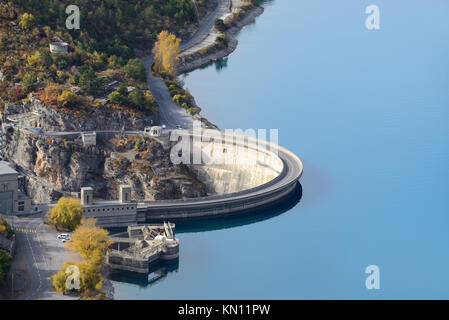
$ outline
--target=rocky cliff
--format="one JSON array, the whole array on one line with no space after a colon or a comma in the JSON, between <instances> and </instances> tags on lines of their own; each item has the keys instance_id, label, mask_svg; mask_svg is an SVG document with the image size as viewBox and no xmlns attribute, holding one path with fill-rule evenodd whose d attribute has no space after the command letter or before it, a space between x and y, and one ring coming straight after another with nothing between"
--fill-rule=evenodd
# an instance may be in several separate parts
<instances>
[{"instance_id":1,"label":"rocky cliff","mask_svg":"<svg viewBox=\"0 0 449 320\"><path fill-rule=\"evenodd\" d=\"M84 186L90 186L94 188L96 197L104 199L117 199L117 190L119 184L130 184L133 189L133 197L137 200L172 199L206 196L205 188L186 167L171 164L169 151L165 150L156 140L145 137L131 137L121 134L111 134L97 135L97 145L84 146L80 136L67 137L45 136L12 127L3 132L3 152L6 159L16 164L18 170L24 177L21 186L22 190L34 199L35 203L41 203L53 201L63 195L74 195Z\"/></svg>"}]
</instances>

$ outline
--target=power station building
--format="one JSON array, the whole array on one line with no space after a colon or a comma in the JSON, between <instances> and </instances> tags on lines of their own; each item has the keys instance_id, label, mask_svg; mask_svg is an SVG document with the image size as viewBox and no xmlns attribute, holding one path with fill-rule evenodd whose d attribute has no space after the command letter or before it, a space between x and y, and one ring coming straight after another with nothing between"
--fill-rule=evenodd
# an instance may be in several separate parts
<instances>
[{"instance_id":1,"label":"power station building","mask_svg":"<svg viewBox=\"0 0 449 320\"><path fill-rule=\"evenodd\" d=\"M137 202L131 200L131 187L128 185L119 185L119 200L107 201L103 200L95 202L93 198L94 189L90 187L85 187L81 188L81 204L83 208L83 216L97 219L97 225L104 227L125 227L137 224Z\"/></svg>"},{"instance_id":2,"label":"power station building","mask_svg":"<svg viewBox=\"0 0 449 320\"><path fill-rule=\"evenodd\" d=\"M5 161L0 161L0 214L10 215L30 213L32 212L32 203L31 199L26 195L18 190L18 181L19 175L17 171L13 168L13 165Z\"/></svg>"}]
</instances>

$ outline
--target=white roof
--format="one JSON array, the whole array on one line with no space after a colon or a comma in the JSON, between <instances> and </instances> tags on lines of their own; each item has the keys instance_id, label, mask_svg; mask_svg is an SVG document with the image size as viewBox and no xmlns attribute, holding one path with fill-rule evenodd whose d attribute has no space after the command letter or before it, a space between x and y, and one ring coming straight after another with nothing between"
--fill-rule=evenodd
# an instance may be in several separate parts
<instances>
[{"instance_id":1,"label":"white roof","mask_svg":"<svg viewBox=\"0 0 449 320\"><path fill-rule=\"evenodd\" d=\"M13 169L12 164L6 161L0 161L0 175L11 174L18 174L18 172L17 171Z\"/></svg>"}]
</instances>

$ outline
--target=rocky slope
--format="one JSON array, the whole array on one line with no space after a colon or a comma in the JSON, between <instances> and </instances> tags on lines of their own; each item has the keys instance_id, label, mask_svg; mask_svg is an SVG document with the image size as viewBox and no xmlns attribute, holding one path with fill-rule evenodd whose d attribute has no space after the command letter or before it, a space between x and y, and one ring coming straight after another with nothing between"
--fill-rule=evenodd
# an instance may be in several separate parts
<instances>
[{"instance_id":1,"label":"rocky slope","mask_svg":"<svg viewBox=\"0 0 449 320\"><path fill-rule=\"evenodd\" d=\"M3 133L4 155L6 159L16 164L20 173L24 175L21 187L25 193L33 197L36 203L42 203L56 200L59 196L73 194L79 191L81 187L90 186L94 188L96 197L104 199L117 199L117 190L119 184L130 184L133 189L133 197L137 200L172 199L205 196L205 188L185 167L172 164L168 152L155 140L145 137L130 137L112 134L97 135L97 146L84 146L80 137L72 138L49 137L35 134L22 130L10 128Z\"/></svg>"}]
</instances>

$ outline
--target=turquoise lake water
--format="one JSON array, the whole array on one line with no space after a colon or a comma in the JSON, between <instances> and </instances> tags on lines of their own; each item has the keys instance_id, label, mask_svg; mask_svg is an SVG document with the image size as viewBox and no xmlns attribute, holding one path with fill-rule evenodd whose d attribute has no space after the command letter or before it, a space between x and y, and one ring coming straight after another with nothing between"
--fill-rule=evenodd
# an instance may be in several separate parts
<instances>
[{"instance_id":1,"label":"turquoise lake water","mask_svg":"<svg viewBox=\"0 0 449 320\"><path fill-rule=\"evenodd\" d=\"M185 77L185 83L203 109L203 115L222 128L279 128L279 144L295 152L304 161L304 172L298 194L282 207L250 217L228 221L203 222L179 227L178 236L181 244L179 265L156 267L157 271L149 275L156 280L147 286L147 280L130 283L114 281L116 299L370 299L449 298L449 96L449 2L445 0L395 0L391 1L371 0L276 0L265 2L265 13L240 33L238 49L225 61L191 73ZM379 5L381 30L371 32L365 28L365 8L371 4ZM380 269L380 290L367 290L365 268L369 265L378 265Z\"/></svg>"}]
</instances>

